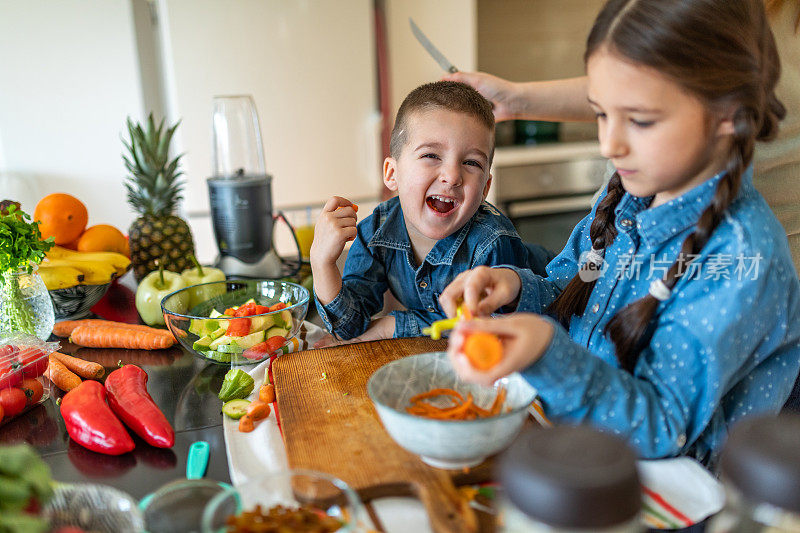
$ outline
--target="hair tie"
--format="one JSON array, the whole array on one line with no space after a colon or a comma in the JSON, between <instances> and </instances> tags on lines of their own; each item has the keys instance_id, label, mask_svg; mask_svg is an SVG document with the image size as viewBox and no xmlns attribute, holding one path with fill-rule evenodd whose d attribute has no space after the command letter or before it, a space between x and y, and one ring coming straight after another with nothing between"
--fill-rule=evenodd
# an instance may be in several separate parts
<instances>
[{"instance_id":1,"label":"hair tie","mask_svg":"<svg viewBox=\"0 0 800 533\"><path fill-rule=\"evenodd\" d=\"M668 288L662 279L657 279L650 283L649 290L649 294L655 298L660 301L666 301L671 295L671 289Z\"/></svg>"},{"instance_id":2,"label":"hair tie","mask_svg":"<svg viewBox=\"0 0 800 533\"><path fill-rule=\"evenodd\" d=\"M604 261L604 248L596 249L593 246L586 256L586 263L591 263L597 266L601 266Z\"/></svg>"}]
</instances>

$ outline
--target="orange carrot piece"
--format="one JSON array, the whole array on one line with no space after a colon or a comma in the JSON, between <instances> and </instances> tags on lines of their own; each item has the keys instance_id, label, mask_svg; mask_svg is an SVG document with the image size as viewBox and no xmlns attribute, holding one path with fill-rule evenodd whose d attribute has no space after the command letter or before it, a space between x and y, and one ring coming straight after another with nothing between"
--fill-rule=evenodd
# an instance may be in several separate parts
<instances>
[{"instance_id":1,"label":"orange carrot piece","mask_svg":"<svg viewBox=\"0 0 800 533\"><path fill-rule=\"evenodd\" d=\"M163 335L145 331L114 326L81 325L74 329L70 337L70 341L80 346L98 348L113 348L146 349L151 350L169 348L175 341Z\"/></svg>"},{"instance_id":2,"label":"orange carrot piece","mask_svg":"<svg viewBox=\"0 0 800 533\"><path fill-rule=\"evenodd\" d=\"M50 356L48 366L45 375L55 385L60 389L66 392L80 385L82 381L79 376L72 372L57 359Z\"/></svg>"},{"instance_id":3,"label":"orange carrot piece","mask_svg":"<svg viewBox=\"0 0 800 533\"><path fill-rule=\"evenodd\" d=\"M422 393L416 395L410 398L410 403L415 403L421 400L437 396L444 395L449 395L458 398L462 403L464 400L463 396L455 390L447 388L436 388L429 391Z\"/></svg>"},{"instance_id":4,"label":"orange carrot piece","mask_svg":"<svg viewBox=\"0 0 800 533\"><path fill-rule=\"evenodd\" d=\"M506 390L504 387L500 387L493 403L489 410L491 416L495 416L499 414L505 401L506 395Z\"/></svg>"},{"instance_id":5,"label":"orange carrot piece","mask_svg":"<svg viewBox=\"0 0 800 533\"><path fill-rule=\"evenodd\" d=\"M103 366L95 362L88 361L75 357L58 352L53 352L49 356L56 359L68 369L83 378L90 379L99 379L105 374L105 370Z\"/></svg>"},{"instance_id":6,"label":"orange carrot piece","mask_svg":"<svg viewBox=\"0 0 800 533\"><path fill-rule=\"evenodd\" d=\"M260 420L269 416L271 409L269 403L258 400L252 402L248 407L246 412L246 416L248 416L255 421Z\"/></svg>"},{"instance_id":7,"label":"orange carrot piece","mask_svg":"<svg viewBox=\"0 0 800 533\"><path fill-rule=\"evenodd\" d=\"M254 429L254 422L252 418L248 415L244 415L239 421L238 430L241 432L252 432Z\"/></svg>"},{"instance_id":8,"label":"orange carrot piece","mask_svg":"<svg viewBox=\"0 0 800 533\"><path fill-rule=\"evenodd\" d=\"M160 334L173 339L174 337L169 330L154 328L144 325L119 322L97 319L82 319L80 320L62 321L55 324L53 332L56 336L63 337L70 337L75 328L86 325L99 326L112 326Z\"/></svg>"},{"instance_id":9,"label":"orange carrot piece","mask_svg":"<svg viewBox=\"0 0 800 533\"><path fill-rule=\"evenodd\" d=\"M275 393L273 384L264 384L259 390L259 400L266 403L271 403L275 401Z\"/></svg>"},{"instance_id":10,"label":"orange carrot piece","mask_svg":"<svg viewBox=\"0 0 800 533\"><path fill-rule=\"evenodd\" d=\"M462 350L470 362L472 366L479 370L485 371L491 368L495 365L502 359L503 351L502 343L496 335L484 332L476 332L468 335L464 341Z\"/></svg>"}]
</instances>

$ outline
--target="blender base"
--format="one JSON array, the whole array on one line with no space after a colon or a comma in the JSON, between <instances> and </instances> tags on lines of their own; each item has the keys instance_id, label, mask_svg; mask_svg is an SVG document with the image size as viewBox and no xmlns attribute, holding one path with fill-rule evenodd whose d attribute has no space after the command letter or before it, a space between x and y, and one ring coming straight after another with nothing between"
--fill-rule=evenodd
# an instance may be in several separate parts
<instances>
[{"instance_id":1,"label":"blender base","mask_svg":"<svg viewBox=\"0 0 800 533\"><path fill-rule=\"evenodd\" d=\"M219 268L229 277L239 277L275 279L283 277L290 274L273 248L258 261L254 263L246 263L234 257L226 255L220 255L215 263L215 267Z\"/></svg>"}]
</instances>

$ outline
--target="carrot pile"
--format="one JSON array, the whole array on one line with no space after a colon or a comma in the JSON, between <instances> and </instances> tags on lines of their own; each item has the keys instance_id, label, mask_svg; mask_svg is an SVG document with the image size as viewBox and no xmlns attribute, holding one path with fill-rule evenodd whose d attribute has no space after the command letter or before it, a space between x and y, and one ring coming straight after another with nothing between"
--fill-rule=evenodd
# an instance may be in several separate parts
<instances>
[{"instance_id":1,"label":"carrot pile","mask_svg":"<svg viewBox=\"0 0 800 533\"><path fill-rule=\"evenodd\" d=\"M487 418L498 415L502 412L507 393L504 387L499 387L498 392L492 404L488 409L484 409L475 404L470 392L466 398L454 389L446 388L438 388L413 396L410 400L410 406L405 409L410 414L427 418L447 420L472 420L478 418ZM443 407L438 407L428 401L440 397L447 397L450 403Z\"/></svg>"},{"instance_id":2,"label":"carrot pile","mask_svg":"<svg viewBox=\"0 0 800 533\"><path fill-rule=\"evenodd\" d=\"M169 331L136 324L132 324L95 319L86 319L82 320L64 321L55 324L53 334L62 337L69 337L71 342L80 346L96 348L119 348L152 350L170 348L175 342L174 337Z\"/></svg>"},{"instance_id":3,"label":"carrot pile","mask_svg":"<svg viewBox=\"0 0 800 533\"><path fill-rule=\"evenodd\" d=\"M49 356L48 366L45 375L50 381L60 389L67 392L81 384L82 378L91 379L99 379L104 375L105 371L104 367L98 363L87 361L82 359L57 352L53 352Z\"/></svg>"}]
</instances>

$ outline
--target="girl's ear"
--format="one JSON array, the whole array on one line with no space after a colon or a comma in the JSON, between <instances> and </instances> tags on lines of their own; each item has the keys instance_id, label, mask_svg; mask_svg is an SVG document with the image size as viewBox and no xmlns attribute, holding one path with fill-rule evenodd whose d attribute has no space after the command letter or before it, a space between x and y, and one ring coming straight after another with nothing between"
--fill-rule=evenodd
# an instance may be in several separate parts
<instances>
[{"instance_id":1,"label":"girl's ear","mask_svg":"<svg viewBox=\"0 0 800 533\"><path fill-rule=\"evenodd\" d=\"M383 168L383 180L385 185L389 190L393 191L397 191L398 187L396 176L396 171L397 163L395 159L391 157L387 157L384 161Z\"/></svg>"},{"instance_id":2,"label":"girl's ear","mask_svg":"<svg viewBox=\"0 0 800 533\"><path fill-rule=\"evenodd\" d=\"M720 116L717 126L717 136L726 136L733 135L735 131L734 124L734 116L738 108L735 105L731 104L724 107Z\"/></svg>"}]
</instances>

